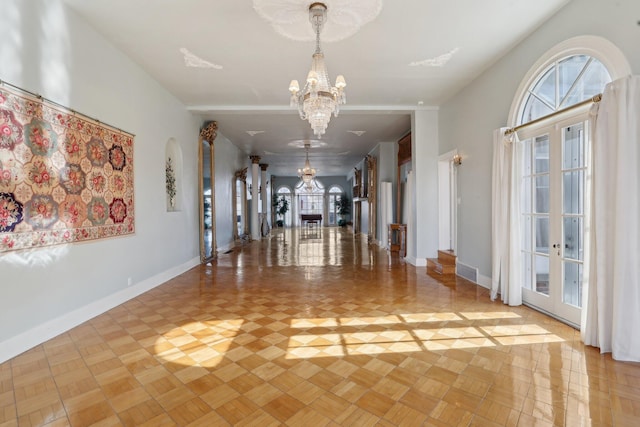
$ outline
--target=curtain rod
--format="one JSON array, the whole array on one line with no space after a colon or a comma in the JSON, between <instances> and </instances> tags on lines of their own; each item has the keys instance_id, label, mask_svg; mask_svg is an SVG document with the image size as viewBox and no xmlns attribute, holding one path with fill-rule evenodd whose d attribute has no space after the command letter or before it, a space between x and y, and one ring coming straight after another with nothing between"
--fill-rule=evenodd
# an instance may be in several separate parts
<instances>
[{"instance_id":1,"label":"curtain rod","mask_svg":"<svg viewBox=\"0 0 640 427\"><path fill-rule=\"evenodd\" d=\"M529 122L505 130L504 135L509 135L516 132L521 129L548 119L553 117L583 106L592 103L596 103L600 102L602 98L602 94L600 93L588 99L568 107L549 114L533 120Z\"/></svg>"},{"instance_id":2,"label":"curtain rod","mask_svg":"<svg viewBox=\"0 0 640 427\"><path fill-rule=\"evenodd\" d=\"M41 95L30 91L12 84L6 81L0 79L0 86L8 86L16 90L20 91L38 99L46 102L59 108L69 111L75 115L79 115L87 119L95 122L109 127L121 133L129 135L135 138L135 134L132 133L115 126L103 122L98 119L77 111L71 108L61 104L57 102L44 97Z\"/></svg>"}]
</instances>

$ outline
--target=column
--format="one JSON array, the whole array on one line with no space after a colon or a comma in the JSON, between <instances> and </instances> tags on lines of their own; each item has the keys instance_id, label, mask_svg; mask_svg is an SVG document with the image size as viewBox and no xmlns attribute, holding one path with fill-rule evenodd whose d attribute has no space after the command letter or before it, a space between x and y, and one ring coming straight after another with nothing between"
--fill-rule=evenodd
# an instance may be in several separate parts
<instances>
[{"instance_id":1,"label":"column","mask_svg":"<svg viewBox=\"0 0 640 427\"><path fill-rule=\"evenodd\" d=\"M257 240L261 238L260 233L260 227L258 215L258 207L259 199L258 201L259 179L259 165L260 157L256 155L249 156L252 162L251 175L251 195L252 199L251 212L251 236L253 240Z\"/></svg>"},{"instance_id":2,"label":"column","mask_svg":"<svg viewBox=\"0 0 640 427\"><path fill-rule=\"evenodd\" d=\"M426 266L426 258L432 258L437 256L438 242L438 161L439 154L438 135L438 110L417 110L412 115L412 163L411 184L413 203L413 214L407 227L407 261L413 265L420 266Z\"/></svg>"},{"instance_id":3,"label":"column","mask_svg":"<svg viewBox=\"0 0 640 427\"><path fill-rule=\"evenodd\" d=\"M268 214L269 212L267 200L267 177L266 172L269 164L264 164L260 163L259 166L261 170L261 177L260 184L262 204L262 211L261 232L262 236L267 236L269 233L269 229Z\"/></svg>"}]
</instances>

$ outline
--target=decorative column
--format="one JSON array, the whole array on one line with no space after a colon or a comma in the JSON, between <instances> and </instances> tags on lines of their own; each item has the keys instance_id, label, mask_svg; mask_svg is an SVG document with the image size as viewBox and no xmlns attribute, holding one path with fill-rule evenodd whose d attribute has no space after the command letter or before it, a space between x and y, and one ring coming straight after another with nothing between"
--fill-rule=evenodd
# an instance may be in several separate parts
<instances>
[{"instance_id":1,"label":"decorative column","mask_svg":"<svg viewBox=\"0 0 640 427\"><path fill-rule=\"evenodd\" d=\"M252 163L251 174L251 195L252 199L251 212L251 238L254 240L258 240L261 238L260 233L260 225L258 215L258 206L259 200L258 196L259 184L259 168L260 156L252 155L250 157Z\"/></svg>"},{"instance_id":2,"label":"decorative column","mask_svg":"<svg viewBox=\"0 0 640 427\"><path fill-rule=\"evenodd\" d=\"M261 177L260 184L262 204L261 236L268 236L270 228L268 220L268 214L267 191L267 183L266 172L269 164L264 164L260 163L259 166L261 170Z\"/></svg>"},{"instance_id":3,"label":"decorative column","mask_svg":"<svg viewBox=\"0 0 640 427\"><path fill-rule=\"evenodd\" d=\"M200 228L200 244L201 262L205 263L217 257L216 226L215 185L215 170L214 141L217 136L217 131L218 127L216 121L212 121L207 123L201 128L199 136L199 182ZM204 193L206 189L211 189L211 226L208 230L205 225ZM205 176L209 175L209 182L205 189ZM207 162L209 166L209 170L205 172L204 167Z\"/></svg>"},{"instance_id":4,"label":"decorative column","mask_svg":"<svg viewBox=\"0 0 640 427\"><path fill-rule=\"evenodd\" d=\"M299 225L298 222L299 217L298 214L298 201L297 194L294 187L292 192L291 195L291 207L290 205L291 213L291 222L290 226L295 227Z\"/></svg>"}]
</instances>

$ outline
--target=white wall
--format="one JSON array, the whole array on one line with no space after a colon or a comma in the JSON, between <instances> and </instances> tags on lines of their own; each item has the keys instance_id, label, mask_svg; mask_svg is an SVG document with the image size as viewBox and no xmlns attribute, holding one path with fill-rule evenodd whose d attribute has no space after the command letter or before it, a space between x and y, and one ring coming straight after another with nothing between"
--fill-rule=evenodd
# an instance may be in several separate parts
<instances>
[{"instance_id":1,"label":"white wall","mask_svg":"<svg viewBox=\"0 0 640 427\"><path fill-rule=\"evenodd\" d=\"M216 238L218 251L222 252L232 247L234 243L234 230L236 223L233 217L233 205L237 202L232 199L233 191L233 186L235 186L235 172L240 170L247 166L246 156L222 134L219 131L214 142L215 164L215 182L216 230Z\"/></svg>"},{"instance_id":2,"label":"white wall","mask_svg":"<svg viewBox=\"0 0 640 427\"><path fill-rule=\"evenodd\" d=\"M197 142L199 122L171 95L58 0L3 0L0 30L0 79L29 90L107 123L135 134L134 159L135 235L103 240L0 255L0 362L78 323L176 275L198 262L197 190ZM184 164L182 210L178 212L166 212L164 160L166 142L172 136L182 148ZM132 287L126 286L131 277Z\"/></svg>"},{"instance_id":3,"label":"white wall","mask_svg":"<svg viewBox=\"0 0 640 427\"><path fill-rule=\"evenodd\" d=\"M618 46L626 56L635 74L640 73L640 50L637 45L640 38L640 0L603 1L599 0L574 0L477 79L441 107L439 124L440 136L440 154L458 148L464 160L463 165L458 168L458 195L461 201L458 211L458 260L466 264L477 267L481 275L489 277L491 273L491 238L490 233L491 193L492 130L507 125L508 114L518 86L531 66L547 51L557 44L572 37L589 34L604 37Z\"/></svg>"},{"instance_id":4,"label":"white wall","mask_svg":"<svg viewBox=\"0 0 640 427\"><path fill-rule=\"evenodd\" d=\"M377 209L377 239L382 247L386 247L388 242L387 234L388 223L393 223L393 212L395 212L396 197L397 167L397 145L393 142L381 142L376 148L374 156L377 158L377 186L378 190ZM390 182L392 191L391 197L392 217L387 219L387 223L384 223L383 212L384 209L382 197L382 182Z\"/></svg>"},{"instance_id":5,"label":"white wall","mask_svg":"<svg viewBox=\"0 0 640 427\"><path fill-rule=\"evenodd\" d=\"M407 225L407 233L412 236L407 239L407 261L416 266L426 266L426 259L436 257L438 245L438 177L437 172L439 131L438 126L438 111L433 109L415 110L412 115L412 172L411 177L413 181L414 197L412 220Z\"/></svg>"}]
</instances>

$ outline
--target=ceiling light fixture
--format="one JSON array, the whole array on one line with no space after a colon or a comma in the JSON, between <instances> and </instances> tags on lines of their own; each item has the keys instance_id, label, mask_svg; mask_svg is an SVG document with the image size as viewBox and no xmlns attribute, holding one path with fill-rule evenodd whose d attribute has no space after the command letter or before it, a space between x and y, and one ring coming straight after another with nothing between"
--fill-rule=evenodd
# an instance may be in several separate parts
<instances>
[{"instance_id":1,"label":"ceiling light fixture","mask_svg":"<svg viewBox=\"0 0 640 427\"><path fill-rule=\"evenodd\" d=\"M289 87L291 94L291 107L298 107L301 119L308 120L316 136L320 138L326 131L332 113L337 117L339 110L339 105L347 103L344 90L346 83L342 75L337 75L335 86L330 85L327 69L324 60L324 55L320 47L320 32L326 20L327 12L327 7L324 3L316 2L309 5L309 18L316 35L316 49L312 57L312 65L307 77L306 84L301 92L298 80L292 80Z\"/></svg>"},{"instance_id":2,"label":"ceiling light fixture","mask_svg":"<svg viewBox=\"0 0 640 427\"><path fill-rule=\"evenodd\" d=\"M308 154L310 145L309 144L305 144L306 155L306 159L304 167L298 169L298 175L308 187L316 176L316 169L310 166L309 158Z\"/></svg>"}]
</instances>

